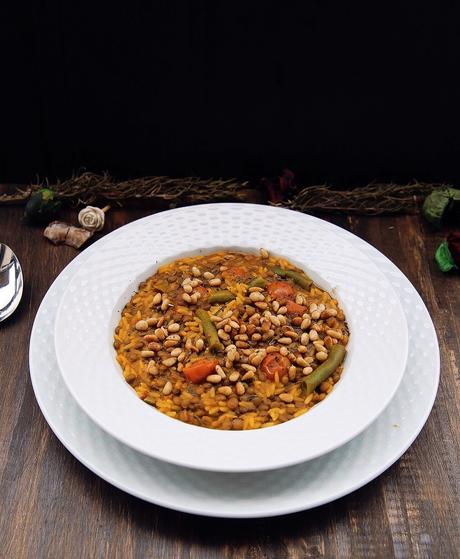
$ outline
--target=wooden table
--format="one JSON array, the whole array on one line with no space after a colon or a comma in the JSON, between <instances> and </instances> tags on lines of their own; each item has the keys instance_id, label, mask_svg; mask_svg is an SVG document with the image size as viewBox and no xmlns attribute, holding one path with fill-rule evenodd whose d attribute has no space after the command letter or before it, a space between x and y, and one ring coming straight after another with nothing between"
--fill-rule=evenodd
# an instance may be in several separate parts
<instances>
[{"instance_id":1,"label":"wooden table","mask_svg":"<svg viewBox=\"0 0 460 559\"><path fill-rule=\"evenodd\" d=\"M316 557L339 558L438 557L444 559L459 557L460 541L459 501L460 411L460 275L442 275L433 262L434 251L443 234L434 232L416 216L380 218L344 217L327 218L370 242L396 263L420 292L434 320L440 343L442 363L441 383L434 409L420 436L400 460L381 476L361 489L331 504L312 510L279 518L256 520L223 520L198 517L171 511L143 502L116 489L89 471L64 448L48 427L36 403L29 378L28 363L29 336L37 308L53 280L77 253L70 247L55 247L42 238L42 229L26 227L21 221L22 208L0 206L0 240L10 245L19 257L24 270L25 284L23 301L13 317L0 325L0 554L4 558L191 558L291 558ZM107 231L152 212L112 210L108 215ZM63 217L75 221L75 213Z\"/></svg>"}]
</instances>

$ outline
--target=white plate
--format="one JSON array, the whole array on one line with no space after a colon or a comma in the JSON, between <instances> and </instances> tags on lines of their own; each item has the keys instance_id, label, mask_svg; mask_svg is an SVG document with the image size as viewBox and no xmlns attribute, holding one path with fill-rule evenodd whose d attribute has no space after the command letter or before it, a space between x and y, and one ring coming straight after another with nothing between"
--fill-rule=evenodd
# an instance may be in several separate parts
<instances>
[{"instance_id":1,"label":"white plate","mask_svg":"<svg viewBox=\"0 0 460 559\"><path fill-rule=\"evenodd\" d=\"M30 371L33 388L40 407L51 428L62 443L74 456L95 473L118 488L152 503L176 510L209 516L239 518L276 516L308 509L330 502L352 492L372 480L392 465L409 447L421 430L429 415L436 395L439 378L439 351L435 330L425 305L412 285L393 263L374 248L357 237L331 224L321 222L323 226L334 230L366 253L386 276L398 293L408 320L410 349L408 362L403 380L397 393L383 414L363 433L344 446L316 460L283 470L253 474L212 474L178 467L150 458L123 445L108 435L90 420L72 398L60 376L54 350L54 323L59 302L69 281L95 248L91 246L74 259L59 276L47 292L37 313L30 340ZM105 237L97 243L104 244Z\"/></svg>"},{"instance_id":2,"label":"white plate","mask_svg":"<svg viewBox=\"0 0 460 559\"><path fill-rule=\"evenodd\" d=\"M407 325L399 299L388 281L371 260L332 230L325 228L303 214L277 208L255 205L212 204L178 209L151 216L120 230L96 248L69 284L58 311L55 332L55 348L63 378L73 396L90 418L111 435L140 452L178 465L221 472L260 471L288 466L318 457L346 443L370 425L386 407L400 384L407 357ZM295 262L325 288L333 288L345 311L351 333L349 349L342 378L328 398L304 415L273 428L236 432L207 429L187 424L171 418L142 402L123 378L112 344L114 330L119 321L121 311L141 281L150 275L158 265L181 255L215 251L228 245L230 239L233 248L256 250L262 246Z\"/></svg>"}]
</instances>

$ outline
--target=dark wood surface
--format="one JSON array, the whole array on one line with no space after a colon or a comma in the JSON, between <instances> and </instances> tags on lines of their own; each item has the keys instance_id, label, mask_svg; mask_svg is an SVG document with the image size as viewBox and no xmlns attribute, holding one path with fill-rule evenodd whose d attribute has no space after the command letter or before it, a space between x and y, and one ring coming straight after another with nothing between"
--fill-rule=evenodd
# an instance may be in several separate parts
<instances>
[{"instance_id":1,"label":"dark wood surface","mask_svg":"<svg viewBox=\"0 0 460 559\"><path fill-rule=\"evenodd\" d=\"M64 448L48 427L36 403L29 378L28 361L29 336L36 311L50 284L77 252L70 247L54 247L43 238L41 228L30 228L21 222L22 208L4 207L0 209L0 241L10 244L22 263L25 280L24 297L16 313L0 327L0 558L178 558L197 559L220 558L301 558L305 557L352 558L451 558L460 556L459 486L460 424L460 275L441 275L433 261L434 250L444 233L434 233L418 216L378 218L325 217L370 242L396 263L409 278L423 297L434 320L439 337L442 363L441 384L432 414L418 439L399 461L377 479L361 489L335 502L310 511L273 519L247 520L223 520L198 517L167 510L144 502L116 489L89 471ZM107 217L107 231L147 214L141 210L111 210ZM70 213L64 217L75 220L75 214Z\"/></svg>"}]
</instances>

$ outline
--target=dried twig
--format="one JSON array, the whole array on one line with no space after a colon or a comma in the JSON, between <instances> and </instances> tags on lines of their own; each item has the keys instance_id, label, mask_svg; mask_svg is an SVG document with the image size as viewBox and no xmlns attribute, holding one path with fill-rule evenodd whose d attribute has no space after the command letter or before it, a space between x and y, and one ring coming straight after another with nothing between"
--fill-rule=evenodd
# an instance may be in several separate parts
<instances>
[{"instance_id":1,"label":"dried twig","mask_svg":"<svg viewBox=\"0 0 460 559\"><path fill-rule=\"evenodd\" d=\"M0 194L0 204L25 202L35 190L44 186L49 186L54 190L59 198L83 204L90 204L100 199L118 202L130 199L150 199L189 204L198 203L206 203L221 200L248 201L248 193L263 189L262 185L252 185L247 181L235 179L202 179L198 177L174 178L163 176L144 177L122 181L117 181L107 173L101 175L85 172L50 186L47 181L43 184L34 184L24 189L18 189L12 194ZM404 213L417 213L424 197L435 189L450 186L438 183L422 183L415 180L412 184L401 185L390 183L372 183L366 186L349 190L336 190L326 185L309 186L299 189L289 199L273 205L285 207L304 212L327 211L374 215Z\"/></svg>"}]
</instances>

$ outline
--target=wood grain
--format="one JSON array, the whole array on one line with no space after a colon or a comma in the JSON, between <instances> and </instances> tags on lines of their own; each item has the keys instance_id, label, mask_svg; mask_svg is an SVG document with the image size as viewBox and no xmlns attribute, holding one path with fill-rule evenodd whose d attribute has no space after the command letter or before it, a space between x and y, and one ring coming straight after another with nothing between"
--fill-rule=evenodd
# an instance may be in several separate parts
<instances>
[{"instance_id":1,"label":"wood grain","mask_svg":"<svg viewBox=\"0 0 460 559\"><path fill-rule=\"evenodd\" d=\"M227 558L298 558L313 557L336 558L450 558L459 556L460 542L459 502L460 424L460 276L440 273L433 262L434 250L443 235L434 232L417 217L365 218L325 217L370 242L395 262L410 279L423 297L435 322L441 347L442 375L438 396L432 413L420 436L400 460L376 480L348 496L317 509L280 518L256 520L228 520L210 519L173 512L144 502L121 492L91 473L65 449L50 430L38 409L28 376L28 342L34 316L45 293L56 276L77 255L73 248L53 246L43 239L41 229L28 227L21 223L21 207L0 208L0 239L15 250L24 268L25 282L24 297L15 315L0 325L0 558L161 558L202 559ZM108 231L149 213L141 210L115 210L108 214Z\"/></svg>"}]
</instances>

